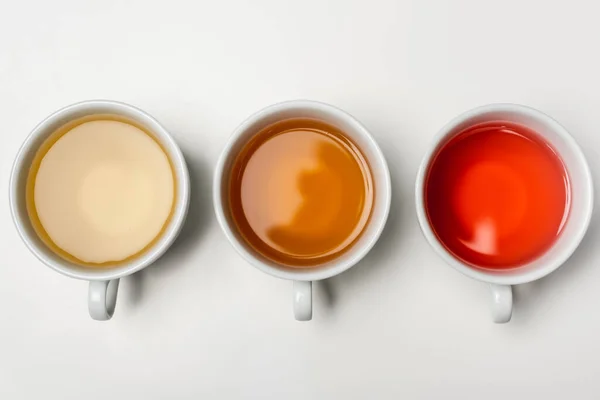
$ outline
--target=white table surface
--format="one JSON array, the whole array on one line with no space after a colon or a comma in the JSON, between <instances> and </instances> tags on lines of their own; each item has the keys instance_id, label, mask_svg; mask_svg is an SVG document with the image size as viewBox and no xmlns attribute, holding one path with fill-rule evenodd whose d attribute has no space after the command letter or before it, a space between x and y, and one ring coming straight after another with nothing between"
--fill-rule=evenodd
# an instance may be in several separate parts
<instances>
[{"instance_id":1,"label":"white table surface","mask_svg":"<svg viewBox=\"0 0 600 400\"><path fill-rule=\"evenodd\" d=\"M563 268L541 281L516 288L513 322L495 326L489 317L487 285L468 279L444 264L431 250L420 232L414 211L413 182L421 156L436 131L453 116L469 108L491 102L517 102L535 107L557 118L581 144L600 188L600 72L598 7L594 1L455 0L451 1L276 1L184 1L78 0L0 1L0 153L2 194L0 205L0 399L470 399L596 399L600 397L600 236L598 212L579 250ZM193 185L191 211L182 237L156 265L122 282L116 314L111 322L92 322L86 308L87 283L62 276L43 266L29 253L12 226L6 194L11 163L21 143L37 122L63 105L94 98L116 99L137 105L158 118L175 136L188 159ZM363 122L382 146L392 173L393 193L392 212L381 241L365 260L345 274L315 285L315 318L306 324L294 321L291 308L291 283L267 276L245 263L228 244L213 215L210 182L214 164L229 134L247 115L274 102L298 98L316 99L340 106Z\"/></svg>"}]
</instances>

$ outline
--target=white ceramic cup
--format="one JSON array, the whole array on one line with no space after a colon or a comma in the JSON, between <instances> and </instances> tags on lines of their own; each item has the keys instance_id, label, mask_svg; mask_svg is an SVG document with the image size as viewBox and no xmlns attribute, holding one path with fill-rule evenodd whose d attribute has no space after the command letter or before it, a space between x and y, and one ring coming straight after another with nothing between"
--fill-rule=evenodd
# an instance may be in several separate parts
<instances>
[{"instance_id":1,"label":"white ceramic cup","mask_svg":"<svg viewBox=\"0 0 600 400\"><path fill-rule=\"evenodd\" d=\"M158 259L173 244L183 224L188 211L190 187L188 171L183 155L172 137L162 125L152 117L143 111L130 105L118 102L105 100L92 100L74 104L61 109L49 116L36 126L27 138L19 151L13 166L10 181L10 207L14 223L22 239L33 254L46 265L58 272L70 277L89 281L88 309L91 317L96 320L107 320L111 318L115 309L119 279L134 273L148 266ZM166 152L173 166L176 185L176 193L174 210L166 228L154 245L139 256L128 262L112 267L101 268L83 267L63 259L46 246L38 236L28 216L26 205L26 186L29 169L39 147L57 129L72 120L96 114L110 114L124 117L138 123L154 136Z\"/></svg>"},{"instance_id":2,"label":"white ceramic cup","mask_svg":"<svg viewBox=\"0 0 600 400\"><path fill-rule=\"evenodd\" d=\"M268 107L251 116L236 129L227 143L218 161L214 175L213 190L214 207L219 224L233 246L241 256L258 269L276 277L293 281L293 307L295 319L305 321L312 319L312 282L332 277L345 271L360 261L375 244L384 228L388 216L391 199L391 188L389 171L383 154L374 139L362 124L344 111L330 105L314 101L299 100L280 103ZM369 163L375 188L375 199L369 221L358 240L351 248L335 259L311 268L290 268L267 259L247 245L239 233L229 214L228 207L228 185L232 164L242 148L254 135L267 126L276 122L292 118L309 118L321 120L338 128L357 145Z\"/></svg>"},{"instance_id":3,"label":"white ceramic cup","mask_svg":"<svg viewBox=\"0 0 600 400\"><path fill-rule=\"evenodd\" d=\"M445 261L460 272L470 277L490 284L492 299L492 316L495 323L504 323L510 321L513 306L511 285L521 284L537 280L549 274L558 268L572 255L584 236L591 219L593 207L593 184L589 167L581 150L571 135L555 120L539 111L529 107L513 104L492 104L473 109L458 116L443 127L439 132L424 156L417 175L415 190L417 215L422 230L430 245ZM538 258L522 266L507 270L493 271L474 268L462 262L451 254L438 240L427 217L424 200L424 188L430 164L442 146L455 135L469 126L490 121L506 121L525 125L541 135L558 152L564 163L571 182L571 208L562 232L551 248Z\"/></svg>"}]
</instances>

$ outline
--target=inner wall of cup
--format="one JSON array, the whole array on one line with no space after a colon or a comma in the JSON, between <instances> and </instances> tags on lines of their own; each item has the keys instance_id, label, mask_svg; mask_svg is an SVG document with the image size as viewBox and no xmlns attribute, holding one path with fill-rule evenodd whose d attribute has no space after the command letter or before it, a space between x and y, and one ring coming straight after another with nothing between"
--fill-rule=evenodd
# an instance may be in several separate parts
<instances>
[{"instance_id":1,"label":"inner wall of cup","mask_svg":"<svg viewBox=\"0 0 600 400\"><path fill-rule=\"evenodd\" d=\"M356 120L339 110L333 111L316 103L316 105L304 105L279 109L275 108L271 111L261 115L244 128L242 133L237 137L224 164L223 174L221 178L221 197L224 214L231 231L246 251L259 261L273 268L292 273L314 272L318 271L326 275L333 275L353 265L360 250L370 243L379 231L382 221L386 215L386 200L390 194L388 185L384 184L388 180L386 163L381 158L373 139ZM291 118L309 118L322 120L336 127L345 133L358 147L369 163L375 188L375 199L369 222L356 242L336 259L314 266L303 268L288 267L274 262L252 249L239 234L229 211L229 189L228 184L231 169L237 155L251 138L262 129L278 121Z\"/></svg>"},{"instance_id":2,"label":"inner wall of cup","mask_svg":"<svg viewBox=\"0 0 600 400\"><path fill-rule=\"evenodd\" d=\"M578 239L580 231L585 227L587 216L591 206L589 199L590 194L587 178L587 168L584 160L582 160L572 138L558 123L538 112L533 110L517 108L518 109L492 110L482 112L463 120L452 129L440 143L438 149L455 135L467 128L476 124L493 121L507 121L524 125L530 128L542 136L554 149L564 162L571 184L571 204L567 221L560 235L552 248L540 257L525 265L509 270L484 270L485 274L501 276L518 276L558 267L557 262L569 256L570 250Z\"/></svg>"},{"instance_id":3,"label":"inner wall of cup","mask_svg":"<svg viewBox=\"0 0 600 400\"><path fill-rule=\"evenodd\" d=\"M77 119L94 115L116 115L129 119L138 124L157 140L170 159L175 177L176 186L182 181L180 176L182 169L177 156L177 151L172 142L161 136L156 121L143 119L134 109L123 108L108 102L104 104L100 103L75 105L59 111L51 116L37 127L23 147L19 164L15 165L14 184L15 213L20 222L20 227L29 246L35 249L43 261L76 277L85 275L87 279L95 273L101 274L109 271L113 273L129 270L137 265L148 252L150 248L131 260L113 266L91 267L81 266L58 255L47 246L38 235L28 215L26 204L26 189L29 170L38 150L51 134L69 122ZM182 206L184 199L177 195L168 226L163 231L163 236L176 221L176 213ZM161 237L153 246L160 246Z\"/></svg>"}]
</instances>

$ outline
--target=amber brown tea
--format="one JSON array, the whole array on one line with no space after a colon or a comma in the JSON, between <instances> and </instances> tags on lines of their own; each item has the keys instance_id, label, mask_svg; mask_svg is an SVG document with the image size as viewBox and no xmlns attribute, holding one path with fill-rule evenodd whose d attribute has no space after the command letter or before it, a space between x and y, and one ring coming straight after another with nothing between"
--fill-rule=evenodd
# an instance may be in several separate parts
<instances>
[{"instance_id":1,"label":"amber brown tea","mask_svg":"<svg viewBox=\"0 0 600 400\"><path fill-rule=\"evenodd\" d=\"M273 261L292 267L312 267L336 258L354 244L368 222L375 194L369 165L357 146L340 130L322 121L311 119L288 119L273 124L259 131L244 147L234 162L229 185L229 210L238 230L249 246Z\"/></svg>"}]
</instances>

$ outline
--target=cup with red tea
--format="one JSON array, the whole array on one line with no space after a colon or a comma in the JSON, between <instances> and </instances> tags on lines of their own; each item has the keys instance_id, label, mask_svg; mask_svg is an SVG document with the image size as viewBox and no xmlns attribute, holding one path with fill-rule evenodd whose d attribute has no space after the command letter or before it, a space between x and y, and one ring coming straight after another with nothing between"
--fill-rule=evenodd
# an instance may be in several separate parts
<instances>
[{"instance_id":1,"label":"cup with red tea","mask_svg":"<svg viewBox=\"0 0 600 400\"><path fill-rule=\"evenodd\" d=\"M492 295L492 313L494 321L499 323L508 322L512 314L512 285L526 283L542 278L560 267L576 249L585 234L591 218L593 203L593 187L589 167L581 150L571 135L552 118L532 108L513 104L492 104L471 110L457 117L441 129L422 161L416 180L416 205L419 222L426 238L435 251L449 264L466 275L490 284Z\"/></svg>"}]
</instances>

